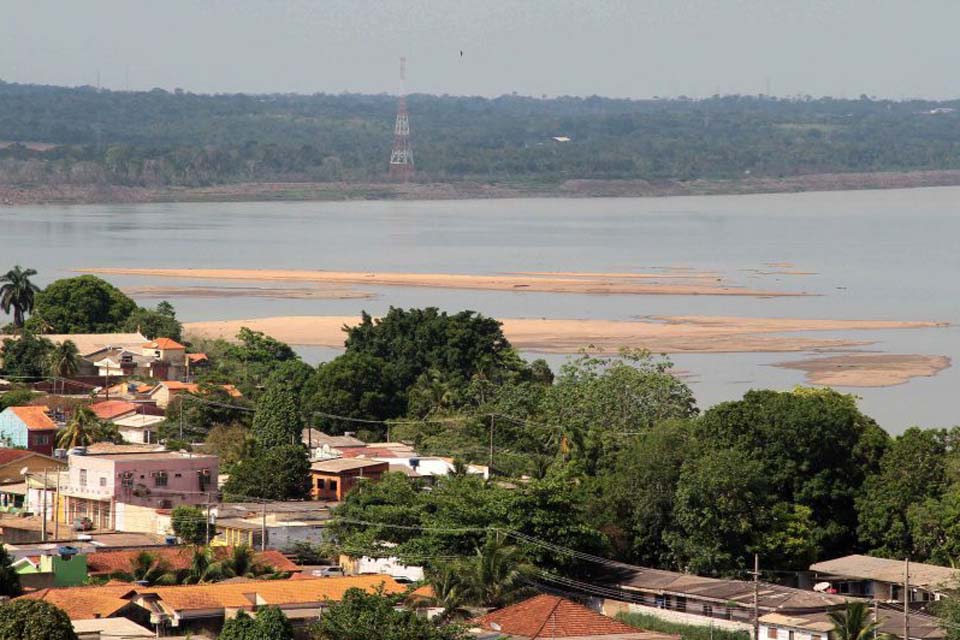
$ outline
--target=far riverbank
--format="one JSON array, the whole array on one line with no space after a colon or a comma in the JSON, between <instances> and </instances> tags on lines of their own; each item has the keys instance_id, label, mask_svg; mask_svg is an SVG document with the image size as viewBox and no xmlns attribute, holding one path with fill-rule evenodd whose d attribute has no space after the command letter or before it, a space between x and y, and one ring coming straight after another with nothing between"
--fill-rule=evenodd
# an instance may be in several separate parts
<instances>
[{"instance_id":1,"label":"far riverbank","mask_svg":"<svg viewBox=\"0 0 960 640\"><path fill-rule=\"evenodd\" d=\"M342 182L263 182L227 184L199 187L137 187L113 185L0 185L0 205L147 203L186 202L331 201L370 200L445 200L529 198L663 197L693 195L722 195L913 188L960 185L960 170L933 171L819 174L789 177L746 177L734 180L647 181L643 180L569 180L557 183L459 182L364 183Z\"/></svg>"}]
</instances>

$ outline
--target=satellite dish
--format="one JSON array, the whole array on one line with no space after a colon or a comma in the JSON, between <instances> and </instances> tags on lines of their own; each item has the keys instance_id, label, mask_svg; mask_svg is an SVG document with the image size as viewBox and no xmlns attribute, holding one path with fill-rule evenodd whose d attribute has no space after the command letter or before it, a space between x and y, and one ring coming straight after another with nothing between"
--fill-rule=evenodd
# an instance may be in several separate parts
<instances>
[{"instance_id":1,"label":"satellite dish","mask_svg":"<svg viewBox=\"0 0 960 640\"><path fill-rule=\"evenodd\" d=\"M490 625L493 630L497 631L501 631L501 625L495 622L491 622Z\"/></svg>"},{"instance_id":2,"label":"satellite dish","mask_svg":"<svg viewBox=\"0 0 960 640\"><path fill-rule=\"evenodd\" d=\"M20 475L25 476L29 473L29 467L25 466L20 471Z\"/></svg>"},{"instance_id":3,"label":"satellite dish","mask_svg":"<svg viewBox=\"0 0 960 640\"><path fill-rule=\"evenodd\" d=\"M828 589L830 589L831 585L829 582L820 582L813 586L813 590L817 592L827 592Z\"/></svg>"}]
</instances>

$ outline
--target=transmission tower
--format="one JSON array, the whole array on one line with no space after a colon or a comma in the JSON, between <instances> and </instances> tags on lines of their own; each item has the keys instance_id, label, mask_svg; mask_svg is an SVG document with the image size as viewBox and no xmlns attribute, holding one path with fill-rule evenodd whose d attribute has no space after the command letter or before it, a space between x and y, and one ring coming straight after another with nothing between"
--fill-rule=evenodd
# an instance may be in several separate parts
<instances>
[{"instance_id":1,"label":"transmission tower","mask_svg":"<svg viewBox=\"0 0 960 640\"><path fill-rule=\"evenodd\" d=\"M405 57L400 57L400 89L398 97L398 107L395 125L395 135L389 163L389 176L394 179L406 181L414 175L414 162L412 149L410 141L410 129L405 97Z\"/></svg>"}]
</instances>

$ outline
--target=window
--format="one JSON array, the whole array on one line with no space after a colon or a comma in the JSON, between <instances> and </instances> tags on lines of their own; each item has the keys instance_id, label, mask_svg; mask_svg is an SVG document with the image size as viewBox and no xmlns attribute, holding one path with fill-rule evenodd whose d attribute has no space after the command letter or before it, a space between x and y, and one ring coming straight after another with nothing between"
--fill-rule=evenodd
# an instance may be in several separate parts
<instances>
[{"instance_id":1,"label":"window","mask_svg":"<svg viewBox=\"0 0 960 640\"><path fill-rule=\"evenodd\" d=\"M767 630L767 638L771 640L776 640L778 636L778 633L776 628L772 627L768 627Z\"/></svg>"},{"instance_id":2,"label":"window","mask_svg":"<svg viewBox=\"0 0 960 640\"><path fill-rule=\"evenodd\" d=\"M704 604L702 608L704 616L711 617L713 616L713 609L712 605L708 604Z\"/></svg>"},{"instance_id":3,"label":"window","mask_svg":"<svg viewBox=\"0 0 960 640\"><path fill-rule=\"evenodd\" d=\"M795 640L795 634L794 630L789 630L788 635L788 640Z\"/></svg>"},{"instance_id":4,"label":"window","mask_svg":"<svg viewBox=\"0 0 960 640\"><path fill-rule=\"evenodd\" d=\"M337 489L337 480L329 480L328 486L330 491L336 491Z\"/></svg>"},{"instance_id":5,"label":"window","mask_svg":"<svg viewBox=\"0 0 960 640\"><path fill-rule=\"evenodd\" d=\"M811 636L811 640L822 640L822 636L818 634L812 634Z\"/></svg>"},{"instance_id":6,"label":"window","mask_svg":"<svg viewBox=\"0 0 960 640\"><path fill-rule=\"evenodd\" d=\"M168 475L166 471L161 471L153 473L154 481L154 485L157 487L166 487L168 483Z\"/></svg>"},{"instance_id":7,"label":"window","mask_svg":"<svg viewBox=\"0 0 960 640\"><path fill-rule=\"evenodd\" d=\"M133 473L128 471L123 473L121 477L121 487L128 489L132 489L134 482L134 477Z\"/></svg>"},{"instance_id":8,"label":"window","mask_svg":"<svg viewBox=\"0 0 960 640\"><path fill-rule=\"evenodd\" d=\"M107 481L106 477L100 477L99 482L99 486L102 487L106 487L107 485Z\"/></svg>"},{"instance_id":9,"label":"window","mask_svg":"<svg viewBox=\"0 0 960 640\"><path fill-rule=\"evenodd\" d=\"M211 484L210 471L209 469L198 470L199 491L204 492L208 490Z\"/></svg>"},{"instance_id":10,"label":"window","mask_svg":"<svg viewBox=\"0 0 960 640\"><path fill-rule=\"evenodd\" d=\"M324 489L325 487L325 480L322 478L318 478L316 481L316 487L319 489Z\"/></svg>"},{"instance_id":11,"label":"window","mask_svg":"<svg viewBox=\"0 0 960 640\"><path fill-rule=\"evenodd\" d=\"M686 612L686 604L687 602L685 597L678 596L676 599L676 610L680 612Z\"/></svg>"},{"instance_id":12,"label":"window","mask_svg":"<svg viewBox=\"0 0 960 640\"><path fill-rule=\"evenodd\" d=\"M87 469L79 469L79 483L81 487L87 487Z\"/></svg>"},{"instance_id":13,"label":"window","mask_svg":"<svg viewBox=\"0 0 960 640\"><path fill-rule=\"evenodd\" d=\"M40 445L47 445L50 441L49 436L45 435L38 435L35 440L35 444Z\"/></svg>"}]
</instances>

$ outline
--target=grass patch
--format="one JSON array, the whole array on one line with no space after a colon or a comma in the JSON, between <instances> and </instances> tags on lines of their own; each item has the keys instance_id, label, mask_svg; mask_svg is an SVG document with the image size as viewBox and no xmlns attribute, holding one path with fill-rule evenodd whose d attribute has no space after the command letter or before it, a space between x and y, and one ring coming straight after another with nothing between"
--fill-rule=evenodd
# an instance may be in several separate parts
<instances>
[{"instance_id":1,"label":"grass patch","mask_svg":"<svg viewBox=\"0 0 960 640\"><path fill-rule=\"evenodd\" d=\"M668 622L651 615L638 613L619 613L616 618L629 625L646 630L680 635L683 640L750 640L750 634L746 631L732 631L718 628L707 625L702 626Z\"/></svg>"}]
</instances>

